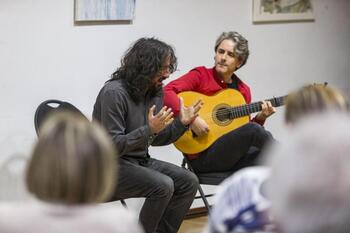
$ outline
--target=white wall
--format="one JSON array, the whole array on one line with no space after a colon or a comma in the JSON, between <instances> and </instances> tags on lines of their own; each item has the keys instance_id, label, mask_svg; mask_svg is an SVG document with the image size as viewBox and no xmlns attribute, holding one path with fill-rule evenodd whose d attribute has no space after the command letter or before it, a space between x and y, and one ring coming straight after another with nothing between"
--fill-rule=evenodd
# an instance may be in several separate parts
<instances>
[{"instance_id":1,"label":"white wall","mask_svg":"<svg viewBox=\"0 0 350 233\"><path fill-rule=\"evenodd\" d=\"M349 75L350 71L350 14L350 0L313 0L316 20L312 22L253 25L251 20L252 0L136 0L136 19L130 24L118 24L75 26L73 19L74 3L70 0L0 0L0 128L0 157L4 158L16 153L28 155L33 142L36 138L33 122L33 118L36 107L43 100L54 98L70 101L90 117L94 101L99 89L118 65L123 53L133 41L143 36L154 36L175 46L179 62L179 71L173 74L171 78L175 78L196 66L201 65L212 66L214 53L213 48L214 41L222 31L235 30L241 33L249 40L251 53L248 63L238 72L239 76L251 86L254 100L283 95L305 83L326 81L348 92L350 91ZM151 148L152 152L159 158L180 164L181 156L172 146L160 148ZM283 107L265 125L277 138L285 128L283 121Z\"/></svg>"}]
</instances>

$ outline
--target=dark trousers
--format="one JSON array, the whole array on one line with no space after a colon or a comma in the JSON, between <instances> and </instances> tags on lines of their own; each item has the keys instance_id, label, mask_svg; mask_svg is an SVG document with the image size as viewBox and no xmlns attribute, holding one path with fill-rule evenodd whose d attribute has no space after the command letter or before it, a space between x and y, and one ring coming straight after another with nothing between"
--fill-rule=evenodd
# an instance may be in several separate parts
<instances>
[{"instance_id":1,"label":"dark trousers","mask_svg":"<svg viewBox=\"0 0 350 233\"><path fill-rule=\"evenodd\" d=\"M194 170L199 173L212 172L235 171L244 167L255 165L260 156L260 151L269 141L273 139L271 133L267 131L260 125L256 123L248 123L222 136L212 145L206 150L200 153L199 157L191 161L191 165ZM252 152L252 148L255 148L254 152Z\"/></svg>"},{"instance_id":2,"label":"dark trousers","mask_svg":"<svg viewBox=\"0 0 350 233\"><path fill-rule=\"evenodd\" d=\"M141 223L144 228L146 233L160 232L165 233L173 233L177 232L188 210L192 203L198 187L198 180L196 176L187 170L170 163L150 158L142 159L137 159L123 156L120 160L118 184L113 200L137 197L144 197L146 198L141 210L139 218Z\"/></svg>"}]
</instances>

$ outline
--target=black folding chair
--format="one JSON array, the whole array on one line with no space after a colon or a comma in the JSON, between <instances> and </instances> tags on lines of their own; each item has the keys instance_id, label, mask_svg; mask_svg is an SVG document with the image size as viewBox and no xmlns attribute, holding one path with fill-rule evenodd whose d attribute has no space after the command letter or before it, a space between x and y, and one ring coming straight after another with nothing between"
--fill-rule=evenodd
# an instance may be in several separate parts
<instances>
[{"instance_id":1,"label":"black folding chair","mask_svg":"<svg viewBox=\"0 0 350 233\"><path fill-rule=\"evenodd\" d=\"M182 167L187 169L194 173L198 178L199 182L199 186L198 189L200 196L196 196L195 199L197 199L201 198L203 201L206 209L209 214L210 208L211 207L207 199L207 198L216 195L212 193L210 194L205 194L201 185L218 185L225 179L230 176L233 172L222 172L202 173L196 173L191 166L191 164L190 159L189 161L185 155L184 155L182 163Z\"/></svg>"},{"instance_id":2,"label":"black folding chair","mask_svg":"<svg viewBox=\"0 0 350 233\"><path fill-rule=\"evenodd\" d=\"M237 168L237 170L235 170L224 172L217 172L203 173L199 173L195 172L191 165L191 161L189 160L185 154L183 154L183 156L182 167L187 169L194 173L198 178L199 181L199 185L198 190L200 194L200 196L196 196L195 199L201 198L203 201L206 209L210 214L210 206L208 202L207 197L209 197L216 195L212 193L210 194L205 194L201 186L202 185L218 185L231 175L236 171L240 169L241 168ZM258 149L254 147L251 147L248 152L249 156L254 156L259 153Z\"/></svg>"},{"instance_id":3,"label":"black folding chair","mask_svg":"<svg viewBox=\"0 0 350 233\"><path fill-rule=\"evenodd\" d=\"M54 99L50 99L43 102L37 107L34 118L34 122L35 128L37 135L39 135L39 131L42 124L49 115L55 112L70 111L80 115L86 118L87 119L85 115L77 108L73 105L65 101L58 100ZM124 200L122 198L120 201L122 205L126 208L127 208L127 206Z\"/></svg>"},{"instance_id":4,"label":"black folding chair","mask_svg":"<svg viewBox=\"0 0 350 233\"><path fill-rule=\"evenodd\" d=\"M73 105L67 102L54 99L50 99L43 102L37 107L34 118L34 122L35 128L37 135L39 135L39 130L42 124L48 116L54 112L70 111L78 114L84 117L85 117L83 113Z\"/></svg>"}]
</instances>

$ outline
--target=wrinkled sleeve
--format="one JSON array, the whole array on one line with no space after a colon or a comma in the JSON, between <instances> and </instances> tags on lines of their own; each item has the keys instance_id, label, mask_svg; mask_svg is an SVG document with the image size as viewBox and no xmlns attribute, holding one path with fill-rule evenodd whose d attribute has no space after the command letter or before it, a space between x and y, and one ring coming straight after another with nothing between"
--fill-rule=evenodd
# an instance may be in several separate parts
<instances>
[{"instance_id":1,"label":"wrinkled sleeve","mask_svg":"<svg viewBox=\"0 0 350 233\"><path fill-rule=\"evenodd\" d=\"M176 141L179 137L183 135L183 133L189 128L182 124L178 117L176 118L175 118L172 124L171 124L157 135L151 143L152 146L159 146L168 145Z\"/></svg>"},{"instance_id":2,"label":"wrinkled sleeve","mask_svg":"<svg viewBox=\"0 0 350 233\"><path fill-rule=\"evenodd\" d=\"M113 141L116 146L120 156L127 154L139 148L143 148L147 147L149 135L151 135L150 129L148 125L142 126L126 134L126 119L128 115L127 98L122 92L116 90L105 92L105 94L101 97L102 102L101 109L101 122L107 130L107 131L111 136Z\"/></svg>"}]
</instances>

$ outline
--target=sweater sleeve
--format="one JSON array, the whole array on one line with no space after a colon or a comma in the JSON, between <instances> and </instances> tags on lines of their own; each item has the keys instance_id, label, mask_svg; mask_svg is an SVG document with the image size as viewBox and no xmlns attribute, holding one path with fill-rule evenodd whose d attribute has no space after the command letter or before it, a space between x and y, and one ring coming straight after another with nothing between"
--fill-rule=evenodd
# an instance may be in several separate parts
<instances>
[{"instance_id":1,"label":"sweater sleeve","mask_svg":"<svg viewBox=\"0 0 350 233\"><path fill-rule=\"evenodd\" d=\"M117 148L120 156L127 154L134 151L139 148L143 148L147 147L149 135L151 135L151 131L148 125L145 125L135 129L133 131L126 133L126 119L128 110L127 109L126 98L121 91L110 91L106 92L102 98L101 121L102 125L104 125L107 131L111 136L113 141Z\"/></svg>"},{"instance_id":2,"label":"sweater sleeve","mask_svg":"<svg viewBox=\"0 0 350 233\"><path fill-rule=\"evenodd\" d=\"M172 124L171 124L157 135L151 143L152 146L159 146L168 145L175 142L178 138L184 134L184 133L188 128L182 124L178 117L176 117L173 122Z\"/></svg>"}]
</instances>

